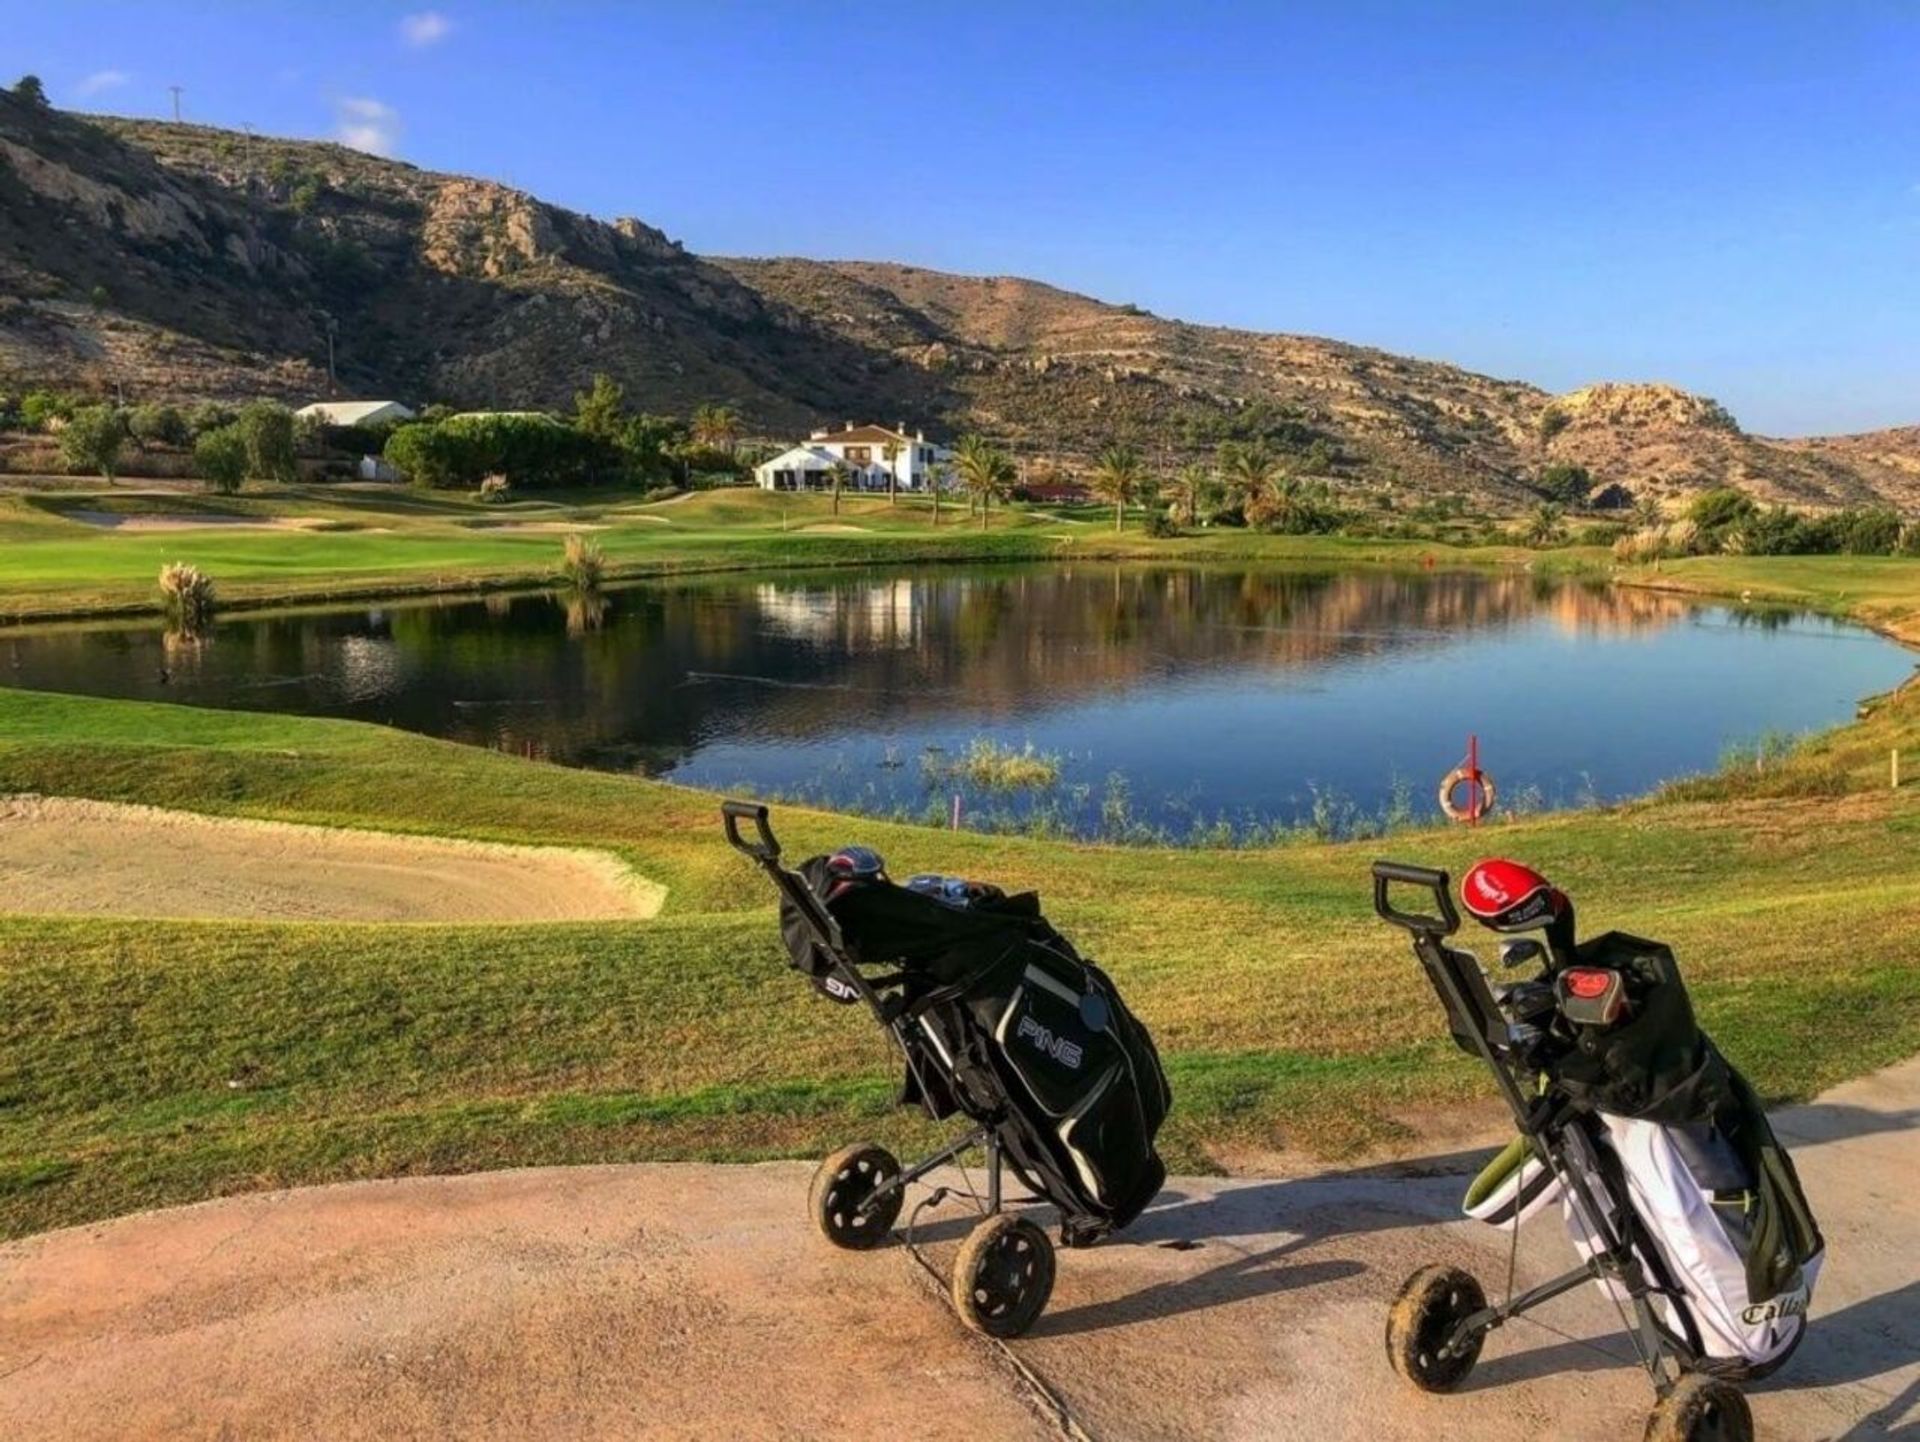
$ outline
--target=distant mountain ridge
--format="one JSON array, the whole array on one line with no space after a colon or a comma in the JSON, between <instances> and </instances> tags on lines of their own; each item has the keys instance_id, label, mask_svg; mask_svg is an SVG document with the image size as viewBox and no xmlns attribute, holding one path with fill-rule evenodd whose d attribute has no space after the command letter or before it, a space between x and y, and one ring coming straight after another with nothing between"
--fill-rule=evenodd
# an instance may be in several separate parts
<instances>
[{"instance_id":1,"label":"distant mountain ridge","mask_svg":"<svg viewBox=\"0 0 1920 1442\"><path fill-rule=\"evenodd\" d=\"M1449 490L1512 506L1532 497L1528 484L1546 466L1572 463L1639 493L1665 497L1727 482L1800 504L1920 503L1920 427L1791 442L1746 435L1718 404L1667 385L1597 384L1557 397L1534 386L1328 339L1191 325L1020 278L956 276L892 263L698 257L639 219L599 221L490 181L440 174L326 143L270 139L197 126L63 114L0 93L0 391L48 383L171 398L268 394L299 402L323 394L330 323L343 391L468 406L561 407L599 371L613 375L641 408L682 412L707 401L733 404L755 432L778 438L852 420L903 421L948 435L975 428L1014 446L1023 459L1079 468L1113 439L1133 440L1157 465L1205 454L1223 437L1266 435L1302 470L1345 484L1393 485L1416 496Z\"/></svg>"}]
</instances>

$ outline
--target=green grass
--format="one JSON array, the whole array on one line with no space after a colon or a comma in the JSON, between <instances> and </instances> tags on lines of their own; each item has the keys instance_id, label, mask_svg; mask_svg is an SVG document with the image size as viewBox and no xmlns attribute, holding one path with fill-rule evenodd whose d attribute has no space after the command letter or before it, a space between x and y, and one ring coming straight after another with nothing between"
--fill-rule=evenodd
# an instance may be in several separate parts
<instances>
[{"instance_id":1,"label":"green grass","mask_svg":"<svg viewBox=\"0 0 1920 1442\"><path fill-rule=\"evenodd\" d=\"M302 486L265 488L231 499L176 492L0 494L0 620L154 611L158 569L169 561L188 561L214 577L224 607L551 584L561 577L562 531L514 527L593 527L610 581L690 571L972 560L1047 560L1120 557L1415 564L1436 552L1452 563L1516 563L1530 559L1519 547L1456 549L1425 543L1211 532L1158 541L1019 507L997 510L984 533L959 505L946 505L937 529L925 501L844 497L837 516L826 498L729 489L646 506L630 495L589 492L488 507L469 496ZM131 532L91 525L71 513L103 510L135 516L301 518L315 529L264 530L215 525L186 530ZM1538 562L1564 569L1600 566L1604 551L1568 549Z\"/></svg>"},{"instance_id":2,"label":"green grass","mask_svg":"<svg viewBox=\"0 0 1920 1442\"><path fill-rule=\"evenodd\" d=\"M766 882L720 844L713 797L667 785L546 765L366 725L0 690L0 793L22 790L490 839L605 846L669 888L658 921L506 927L337 925L9 918L0 932L0 1227L9 1236L150 1206L276 1185L553 1162L812 1155L859 1134L909 1146L928 1130L890 1105L893 1066L878 1031L861 1015L822 1004L783 966ZM796 856L857 837L882 849L897 871L955 871L1042 890L1051 916L1111 970L1164 1046L1178 1099L1166 1140L1176 1166L1213 1168L1278 1150L1335 1158L1382 1145L1418 1151L1422 1116L1487 1096L1487 1080L1445 1040L1437 1009L1401 939L1370 916L1364 877L1374 846L1301 846L1229 853L1079 846L852 820L795 808L776 819ZM1489 850L1523 854L1572 890L1587 928L1626 927L1676 946L1707 1024L1768 1096L1800 1096L1920 1049L1920 789L1885 790L1884 749L1920 733L1920 698L1909 695L1782 760L1779 775L1820 770L1820 795L1768 794L1768 776L1732 775L1708 803L1672 800L1394 839L1392 854L1458 868Z\"/></svg>"}]
</instances>

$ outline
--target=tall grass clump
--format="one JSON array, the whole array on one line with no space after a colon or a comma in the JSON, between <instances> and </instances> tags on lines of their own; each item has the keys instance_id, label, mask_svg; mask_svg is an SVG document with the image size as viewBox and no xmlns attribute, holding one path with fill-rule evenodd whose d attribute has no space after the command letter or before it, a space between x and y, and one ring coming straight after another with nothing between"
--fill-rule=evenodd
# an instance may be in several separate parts
<instances>
[{"instance_id":1,"label":"tall grass clump","mask_svg":"<svg viewBox=\"0 0 1920 1442\"><path fill-rule=\"evenodd\" d=\"M159 574L162 603L170 631L185 636L199 636L210 626L215 610L216 597L213 579L191 564L175 562L164 565Z\"/></svg>"},{"instance_id":2,"label":"tall grass clump","mask_svg":"<svg viewBox=\"0 0 1920 1442\"><path fill-rule=\"evenodd\" d=\"M1056 754L1038 752L1030 741L1018 749L989 737L975 737L966 750L950 761L928 761L929 780L962 782L988 791L1004 792L1047 789L1058 783L1062 769L1061 758Z\"/></svg>"},{"instance_id":3,"label":"tall grass clump","mask_svg":"<svg viewBox=\"0 0 1920 1442\"><path fill-rule=\"evenodd\" d=\"M605 566L604 554L598 542L580 533L566 535L563 546L562 575L568 584L578 590L591 590L600 586L604 578Z\"/></svg>"}]
</instances>

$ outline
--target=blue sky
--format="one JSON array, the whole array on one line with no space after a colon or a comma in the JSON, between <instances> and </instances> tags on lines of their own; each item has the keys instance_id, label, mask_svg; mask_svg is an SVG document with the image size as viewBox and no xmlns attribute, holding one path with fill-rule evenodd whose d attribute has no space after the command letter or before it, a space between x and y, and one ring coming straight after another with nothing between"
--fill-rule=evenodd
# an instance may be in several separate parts
<instances>
[{"instance_id":1,"label":"blue sky","mask_svg":"<svg viewBox=\"0 0 1920 1442\"><path fill-rule=\"evenodd\" d=\"M1026 275L1190 320L1338 336L1564 389L1594 379L1665 379L1721 398L1751 430L1789 434L1920 422L1920 3L1264 4L627 4L117 4L0 0L0 77L34 70L60 105L162 116L178 83L188 119L297 135L341 135L427 167L493 176L597 215L637 214L700 252L895 259L973 273Z\"/></svg>"}]
</instances>

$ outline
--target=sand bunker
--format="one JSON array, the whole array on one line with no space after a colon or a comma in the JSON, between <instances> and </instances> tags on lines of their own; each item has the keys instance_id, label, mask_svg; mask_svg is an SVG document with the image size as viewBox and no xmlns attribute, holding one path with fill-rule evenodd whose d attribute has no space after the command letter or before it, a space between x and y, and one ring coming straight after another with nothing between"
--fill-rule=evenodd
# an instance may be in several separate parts
<instances>
[{"instance_id":1,"label":"sand bunker","mask_svg":"<svg viewBox=\"0 0 1920 1442\"><path fill-rule=\"evenodd\" d=\"M596 531L608 528L602 523L552 520L530 521L511 521L471 520L460 522L465 528L489 532L538 533L563 533Z\"/></svg>"},{"instance_id":2,"label":"sand bunker","mask_svg":"<svg viewBox=\"0 0 1920 1442\"><path fill-rule=\"evenodd\" d=\"M154 532L210 529L309 530L338 524L322 517L261 517L241 515L199 514L136 514L78 509L60 512L63 517L96 527L128 532Z\"/></svg>"},{"instance_id":3,"label":"sand bunker","mask_svg":"<svg viewBox=\"0 0 1920 1442\"><path fill-rule=\"evenodd\" d=\"M843 523L815 523L798 528L809 533L860 534L870 533L871 528L855 524Z\"/></svg>"},{"instance_id":4,"label":"sand bunker","mask_svg":"<svg viewBox=\"0 0 1920 1442\"><path fill-rule=\"evenodd\" d=\"M586 849L517 846L241 819L77 799L0 796L0 913L355 921L520 922L652 917L664 900L665 888L638 876L611 854Z\"/></svg>"}]
</instances>

